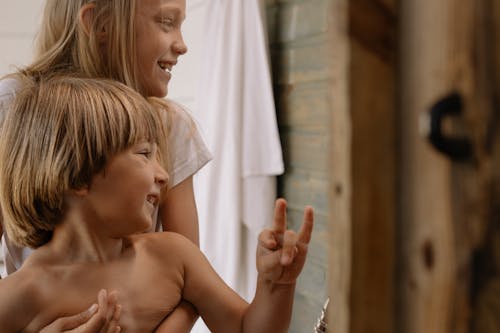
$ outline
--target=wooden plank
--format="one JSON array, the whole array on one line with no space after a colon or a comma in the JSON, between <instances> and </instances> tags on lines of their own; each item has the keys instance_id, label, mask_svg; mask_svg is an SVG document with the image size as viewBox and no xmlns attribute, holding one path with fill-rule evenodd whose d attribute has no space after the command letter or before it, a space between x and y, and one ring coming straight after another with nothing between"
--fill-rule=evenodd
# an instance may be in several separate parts
<instances>
[{"instance_id":1,"label":"wooden plank","mask_svg":"<svg viewBox=\"0 0 500 333\"><path fill-rule=\"evenodd\" d=\"M396 41L396 14L394 9L376 0L351 0L349 6L349 29L352 39L361 44L384 61L389 63L394 61L396 53L395 43Z\"/></svg>"},{"instance_id":2,"label":"wooden plank","mask_svg":"<svg viewBox=\"0 0 500 333\"><path fill-rule=\"evenodd\" d=\"M500 229L498 222L498 215L500 211L500 91L499 85L500 79L500 4L495 0L485 0L477 4L476 34L475 57L481 61L475 62L476 75L475 86L477 92L471 102L472 108L469 116L473 122L474 128L480 135L475 134L476 139L482 139L477 146L485 156L478 160L478 179L482 180L486 179L490 186L483 185L478 194L484 194L485 187L489 190L480 208L483 212L486 204L492 204L488 207L488 212L479 216L479 220L463 221L462 226L471 231L466 238L470 252L474 251L474 257L469 253L463 253L474 259L473 264L469 263L473 288L468 295L473 295L472 299L461 297L469 301L467 309L473 314L470 326L474 332L491 333L500 331L500 277ZM486 127L487 135L483 135Z\"/></svg>"},{"instance_id":3,"label":"wooden plank","mask_svg":"<svg viewBox=\"0 0 500 333\"><path fill-rule=\"evenodd\" d=\"M395 227L397 207L396 185L397 175L397 156L395 92L395 80L396 76L395 65L387 63L363 45L353 40L351 50L351 104L352 126L352 265L351 308L351 333L389 333L394 331L394 286L395 246Z\"/></svg>"},{"instance_id":4,"label":"wooden plank","mask_svg":"<svg viewBox=\"0 0 500 333\"><path fill-rule=\"evenodd\" d=\"M332 168L329 184L329 199L331 203L329 212L331 236L329 255L330 301L328 319L329 324L328 332L349 333L350 312L349 307L351 260L351 160L350 152L351 142L351 127L349 97L349 39L347 35L348 27L348 0L331 0L331 7L328 13L328 31L327 56L330 64L329 76L331 80L331 105L332 109L331 126L330 164Z\"/></svg>"},{"instance_id":5,"label":"wooden plank","mask_svg":"<svg viewBox=\"0 0 500 333\"><path fill-rule=\"evenodd\" d=\"M401 149L402 159L401 182L401 219L399 237L399 283L397 324L396 331L404 333L441 333L450 332L455 284L455 252L453 216L451 206L450 162L444 157L433 150L419 132L418 125L423 113L427 111L431 104L454 88L450 76L450 68L453 64L453 32L449 30L454 6L462 6L464 1L446 0L441 1L427 0L401 0L400 7L401 34L400 38L401 52Z\"/></svg>"}]
</instances>

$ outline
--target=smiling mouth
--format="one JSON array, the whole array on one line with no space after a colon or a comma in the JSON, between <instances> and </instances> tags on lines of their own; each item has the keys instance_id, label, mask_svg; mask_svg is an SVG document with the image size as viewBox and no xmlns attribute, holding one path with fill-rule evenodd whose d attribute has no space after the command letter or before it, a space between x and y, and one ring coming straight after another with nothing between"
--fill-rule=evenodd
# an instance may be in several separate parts
<instances>
[{"instance_id":1,"label":"smiling mouth","mask_svg":"<svg viewBox=\"0 0 500 333\"><path fill-rule=\"evenodd\" d=\"M172 73L172 65L169 64L165 62L159 61L161 62L158 62L159 67L164 71L170 74Z\"/></svg>"},{"instance_id":2,"label":"smiling mouth","mask_svg":"<svg viewBox=\"0 0 500 333\"><path fill-rule=\"evenodd\" d=\"M155 207L157 206L159 199L157 195L156 195L151 194L146 197L146 201L153 205Z\"/></svg>"}]
</instances>

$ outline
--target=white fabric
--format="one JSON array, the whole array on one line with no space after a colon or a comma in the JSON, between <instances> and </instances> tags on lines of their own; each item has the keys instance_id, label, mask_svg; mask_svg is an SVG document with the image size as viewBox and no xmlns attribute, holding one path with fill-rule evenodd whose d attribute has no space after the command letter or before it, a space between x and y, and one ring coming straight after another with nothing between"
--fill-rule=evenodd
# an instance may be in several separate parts
<instances>
[{"instance_id":1,"label":"white fabric","mask_svg":"<svg viewBox=\"0 0 500 333\"><path fill-rule=\"evenodd\" d=\"M267 41L260 0L210 0L207 4L207 13L202 60L202 70L198 103L198 117L207 137L207 142L214 155L213 162L196 175L195 187L200 223L200 247L222 278L243 297L249 301L253 298L256 283L255 252L258 232L271 221L276 191L276 175L283 173L283 163L276 118L269 66ZM200 320L192 332L208 332Z\"/></svg>"},{"instance_id":2,"label":"white fabric","mask_svg":"<svg viewBox=\"0 0 500 333\"><path fill-rule=\"evenodd\" d=\"M187 110L177 103L170 100L171 110L171 130L169 134L169 145L168 147L172 165L172 170L169 175L170 177L170 185L173 187L194 174L206 164L212 157L201 135L197 124ZM2 253L4 257L5 266L1 274L3 276L10 274L17 270L32 251L31 249L18 247L12 243L5 234L2 237ZM5 79L0 82L0 120L2 124L9 105L14 97L16 92L19 88L16 79ZM156 212L156 225L154 229L157 231L161 230L161 223L158 218L158 212Z\"/></svg>"}]
</instances>

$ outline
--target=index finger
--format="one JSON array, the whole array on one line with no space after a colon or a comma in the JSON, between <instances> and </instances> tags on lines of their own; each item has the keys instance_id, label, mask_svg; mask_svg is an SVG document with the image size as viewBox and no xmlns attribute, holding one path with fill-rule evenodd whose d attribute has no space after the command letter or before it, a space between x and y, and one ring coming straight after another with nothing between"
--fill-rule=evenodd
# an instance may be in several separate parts
<instances>
[{"instance_id":1,"label":"index finger","mask_svg":"<svg viewBox=\"0 0 500 333\"><path fill-rule=\"evenodd\" d=\"M286 218L286 209L287 205L286 200L285 200L281 198L276 200L275 207L273 224L272 229L275 232L283 234L286 230L287 225Z\"/></svg>"},{"instance_id":2,"label":"index finger","mask_svg":"<svg viewBox=\"0 0 500 333\"><path fill-rule=\"evenodd\" d=\"M304 214L303 223L300 229L298 236L298 241L302 243L308 244L310 242L313 228L314 216L314 212L312 207L307 205L304 209Z\"/></svg>"}]
</instances>

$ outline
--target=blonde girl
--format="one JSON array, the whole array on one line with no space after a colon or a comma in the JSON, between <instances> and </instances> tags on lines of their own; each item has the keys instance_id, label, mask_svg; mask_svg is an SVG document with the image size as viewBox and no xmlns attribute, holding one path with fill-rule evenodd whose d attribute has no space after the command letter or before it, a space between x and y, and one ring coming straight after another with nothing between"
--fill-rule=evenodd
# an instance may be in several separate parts
<instances>
[{"instance_id":1,"label":"blonde girl","mask_svg":"<svg viewBox=\"0 0 500 333\"><path fill-rule=\"evenodd\" d=\"M180 0L47 0L41 27L37 39L35 60L19 74L14 74L0 81L0 121L4 118L17 91L22 88L22 75L35 79L58 73L74 72L90 77L98 77L114 79L131 87L146 97L164 97L167 93L172 71L179 57L188 51L183 39L181 29L185 17L186 1ZM173 103L169 113L169 132L168 141L170 166L169 191L163 198L155 217L156 225L149 231L166 230L178 232L198 244L198 220L193 191L192 177L211 157L196 127L188 114L180 105ZM27 248L18 248L4 235L2 243L6 266L6 275L17 270L30 252ZM193 323L196 317L188 307L183 305L179 310L182 318Z\"/></svg>"}]
</instances>

